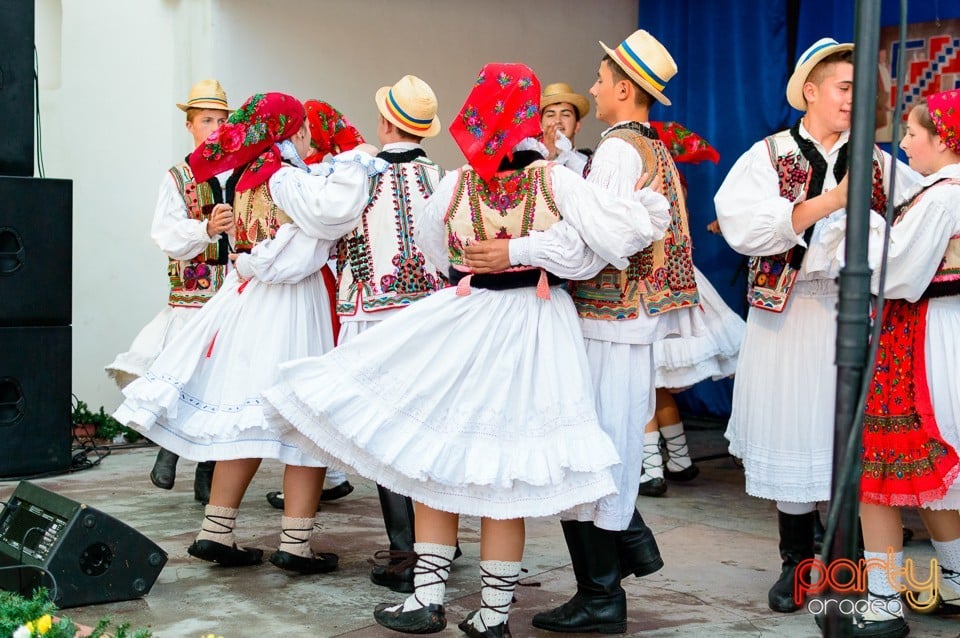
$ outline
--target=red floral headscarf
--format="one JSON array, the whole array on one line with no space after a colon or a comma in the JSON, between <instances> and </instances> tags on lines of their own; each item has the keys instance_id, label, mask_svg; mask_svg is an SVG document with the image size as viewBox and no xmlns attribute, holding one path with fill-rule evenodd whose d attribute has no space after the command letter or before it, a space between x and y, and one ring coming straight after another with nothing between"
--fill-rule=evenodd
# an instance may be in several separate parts
<instances>
[{"instance_id":1,"label":"red floral headscarf","mask_svg":"<svg viewBox=\"0 0 960 638\"><path fill-rule=\"evenodd\" d=\"M930 95L926 98L930 115L940 137L946 146L956 153L960 153L960 90L951 90Z\"/></svg>"},{"instance_id":2,"label":"red floral headscarf","mask_svg":"<svg viewBox=\"0 0 960 638\"><path fill-rule=\"evenodd\" d=\"M708 160L717 163L720 157L718 152L703 138L694 132L675 122L659 122L651 121L650 124L658 133L661 141L666 145L669 152L676 162L693 163L698 163L704 160Z\"/></svg>"},{"instance_id":3,"label":"red floral headscarf","mask_svg":"<svg viewBox=\"0 0 960 638\"><path fill-rule=\"evenodd\" d=\"M282 158L277 143L289 138L301 127L305 117L303 104L292 96L280 93L254 94L238 109L189 156L189 163L197 181L204 181L220 173L249 164L237 184L236 191L241 192L255 187L267 181L281 166Z\"/></svg>"},{"instance_id":4,"label":"red floral headscarf","mask_svg":"<svg viewBox=\"0 0 960 638\"><path fill-rule=\"evenodd\" d=\"M540 83L532 70L525 65L516 63L492 63L484 66L463 106L450 127L451 134L472 168L486 181L495 175L504 156L512 157L512 148L525 137L536 137L541 131L539 115L540 93Z\"/></svg>"},{"instance_id":5,"label":"red floral headscarf","mask_svg":"<svg viewBox=\"0 0 960 638\"><path fill-rule=\"evenodd\" d=\"M304 103L311 136L311 147L316 151L304 160L306 164L320 163L328 153L334 155L351 150L365 141L360 132L349 122L345 116L329 103L311 99Z\"/></svg>"}]
</instances>

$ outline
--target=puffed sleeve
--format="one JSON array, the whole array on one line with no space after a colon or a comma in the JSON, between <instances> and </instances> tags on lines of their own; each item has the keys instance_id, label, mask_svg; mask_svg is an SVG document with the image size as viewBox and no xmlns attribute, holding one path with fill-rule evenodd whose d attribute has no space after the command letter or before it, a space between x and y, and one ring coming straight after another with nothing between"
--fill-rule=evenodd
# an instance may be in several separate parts
<instances>
[{"instance_id":1,"label":"puffed sleeve","mask_svg":"<svg viewBox=\"0 0 960 638\"><path fill-rule=\"evenodd\" d=\"M905 299L911 302L917 301L928 286L943 259L951 236L960 233L960 186L947 185L935 187L926 193L890 230L890 243L888 251L887 270L884 290L887 297ZM874 290L878 289L878 276L875 272Z\"/></svg>"},{"instance_id":2,"label":"puffed sleeve","mask_svg":"<svg viewBox=\"0 0 960 638\"><path fill-rule=\"evenodd\" d=\"M511 262L541 267L559 276L570 279L585 279L594 276L609 263L620 269L627 267L627 258L662 237L670 221L670 210L667 200L661 195L648 189L632 190L625 196L618 196L592 183L585 181L568 169L556 165L551 168L551 179L554 197L563 219L543 232L531 232L528 237L510 241Z\"/></svg>"},{"instance_id":3,"label":"puffed sleeve","mask_svg":"<svg viewBox=\"0 0 960 638\"><path fill-rule=\"evenodd\" d=\"M305 234L321 239L336 240L355 227L368 201L370 193L370 176L387 168L387 163L356 150L335 156L332 161L319 164L309 173L299 169L285 166L271 176L269 183L270 191L274 200Z\"/></svg>"},{"instance_id":4,"label":"puffed sleeve","mask_svg":"<svg viewBox=\"0 0 960 638\"><path fill-rule=\"evenodd\" d=\"M240 254L235 263L239 276L245 279L255 279L272 284L294 284L317 272L326 264L335 242L311 237L306 234L294 224L284 224L278 229L274 238L259 242L249 254Z\"/></svg>"},{"instance_id":5,"label":"puffed sleeve","mask_svg":"<svg viewBox=\"0 0 960 638\"><path fill-rule=\"evenodd\" d=\"M724 238L735 251L748 256L762 256L780 254L799 244L804 245L802 234L794 232L792 218L794 203L780 195L779 179L769 159L765 143L761 141L740 157L731 169L714 198L718 221Z\"/></svg>"},{"instance_id":6,"label":"puffed sleeve","mask_svg":"<svg viewBox=\"0 0 960 638\"><path fill-rule=\"evenodd\" d=\"M185 260L193 258L205 250L208 245L219 240L219 234L213 237L207 236L206 221L190 219L185 203L177 188L172 175L168 172L161 183L157 202L151 226L151 238L164 253L172 259Z\"/></svg>"},{"instance_id":7,"label":"puffed sleeve","mask_svg":"<svg viewBox=\"0 0 960 638\"><path fill-rule=\"evenodd\" d=\"M447 276L450 271L449 254L447 244L447 235L444 219L455 192L456 185L460 175L460 171L450 171L441 179L433 193L428 199L425 205L423 214L413 230L414 240L428 262L433 263L441 274Z\"/></svg>"}]
</instances>

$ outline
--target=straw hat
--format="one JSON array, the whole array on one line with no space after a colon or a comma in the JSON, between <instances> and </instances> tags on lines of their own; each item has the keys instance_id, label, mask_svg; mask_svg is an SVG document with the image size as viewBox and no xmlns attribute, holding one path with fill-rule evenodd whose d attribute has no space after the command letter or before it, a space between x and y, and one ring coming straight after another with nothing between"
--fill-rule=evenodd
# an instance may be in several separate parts
<instances>
[{"instance_id":1,"label":"straw hat","mask_svg":"<svg viewBox=\"0 0 960 638\"><path fill-rule=\"evenodd\" d=\"M191 108L202 109L224 110L230 112L233 110L228 107L227 98L225 92L220 84L217 80L209 79L199 81L191 87L188 98L185 104L179 102L176 106L181 110L186 111Z\"/></svg>"},{"instance_id":2,"label":"straw hat","mask_svg":"<svg viewBox=\"0 0 960 638\"><path fill-rule=\"evenodd\" d=\"M428 84L416 76L406 75L391 87L383 87L378 90L375 97L376 104L383 117L401 129L413 135L425 138L434 137L440 132L441 124L437 114L437 97Z\"/></svg>"},{"instance_id":3,"label":"straw hat","mask_svg":"<svg viewBox=\"0 0 960 638\"><path fill-rule=\"evenodd\" d=\"M560 82L547 85L544 89L541 96L540 107L541 112L548 106L560 103L568 103L573 105L578 110L578 119L582 119L590 112L590 104L588 100L585 96L575 93L568 84Z\"/></svg>"},{"instance_id":4,"label":"straw hat","mask_svg":"<svg viewBox=\"0 0 960 638\"><path fill-rule=\"evenodd\" d=\"M803 95L803 87L810 73L819 62L831 54L854 49L854 43L839 43L831 38L823 38L817 41L801 54L796 64L795 69L788 82L786 90L786 96L789 104L794 108L801 111L807 111L806 101Z\"/></svg>"},{"instance_id":5,"label":"straw hat","mask_svg":"<svg viewBox=\"0 0 960 638\"><path fill-rule=\"evenodd\" d=\"M668 106L672 103L662 92L666 84L677 72L677 66L671 55L660 42L645 30L636 30L614 50L609 48L601 40L600 45L629 77L648 92L661 103Z\"/></svg>"}]
</instances>

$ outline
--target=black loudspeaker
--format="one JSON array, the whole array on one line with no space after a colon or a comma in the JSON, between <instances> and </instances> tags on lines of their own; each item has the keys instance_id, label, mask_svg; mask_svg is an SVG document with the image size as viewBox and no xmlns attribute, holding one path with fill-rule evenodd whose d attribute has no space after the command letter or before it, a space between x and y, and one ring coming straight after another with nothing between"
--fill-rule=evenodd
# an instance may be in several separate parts
<instances>
[{"instance_id":1,"label":"black loudspeaker","mask_svg":"<svg viewBox=\"0 0 960 638\"><path fill-rule=\"evenodd\" d=\"M167 554L157 545L129 526L98 510L26 482L20 482L0 516L0 588L29 596L35 587L44 586L50 590L58 607L64 608L141 598L149 592L167 560ZM48 571L57 585L54 593L50 577L36 567Z\"/></svg>"},{"instance_id":2,"label":"black loudspeaker","mask_svg":"<svg viewBox=\"0 0 960 638\"><path fill-rule=\"evenodd\" d=\"M0 477L13 477L68 470L71 466L71 328L67 326L54 327L24 327L0 328L0 439L3 451L0 455Z\"/></svg>"},{"instance_id":3,"label":"black loudspeaker","mask_svg":"<svg viewBox=\"0 0 960 638\"><path fill-rule=\"evenodd\" d=\"M32 124L34 113L34 57L35 3L31 0L0 0L0 120L3 124L0 136L0 175L23 176L33 176L34 134Z\"/></svg>"},{"instance_id":4,"label":"black loudspeaker","mask_svg":"<svg viewBox=\"0 0 960 638\"><path fill-rule=\"evenodd\" d=\"M70 325L72 320L72 182L68 180L10 177L0 177L0 301L0 326L39 325Z\"/></svg>"}]
</instances>

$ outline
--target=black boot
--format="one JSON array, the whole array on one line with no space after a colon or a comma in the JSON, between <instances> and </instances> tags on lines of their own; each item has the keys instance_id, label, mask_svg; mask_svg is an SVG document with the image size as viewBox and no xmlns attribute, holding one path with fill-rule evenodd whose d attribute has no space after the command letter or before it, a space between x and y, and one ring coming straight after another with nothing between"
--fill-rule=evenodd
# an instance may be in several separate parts
<instances>
[{"instance_id":1,"label":"black boot","mask_svg":"<svg viewBox=\"0 0 960 638\"><path fill-rule=\"evenodd\" d=\"M199 462L195 469L194 492L194 499L205 505L209 504L210 494L215 465L214 461Z\"/></svg>"},{"instance_id":2,"label":"black boot","mask_svg":"<svg viewBox=\"0 0 960 638\"><path fill-rule=\"evenodd\" d=\"M627 628L625 591L620 587L621 571L618 556L617 532L602 530L588 522L561 521L563 532L570 554L577 583L577 592L570 601L553 610L536 614L532 620L533 627L556 632L592 632L610 634L625 632Z\"/></svg>"},{"instance_id":3,"label":"black boot","mask_svg":"<svg viewBox=\"0 0 960 638\"><path fill-rule=\"evenodd\" d=\"M152 483L158 488L168 490L172 489L175 483L176 469L179 458L179 456L164 448L160 448L157 454L154 465L149 475Z\"/></svg>"},{"instance_id":4,"label":"black boot","mask_svg":"<svg viewBox=\"0 0 960 638\"><path fill-rule=\"evenodd\" d=\"M410 593L414 592L413 567L416 561L414 550L414 508L410 498L394 493L383 486L377 485L385 527L390 544L389 561L387 565L374 565L371 571L370 578L373 583L401 593ZM382 554L375 555L378 559Z\"/></svg>"},{"instance_id":5,"label":"black boot","mask_svg":"<svg viewBox=\"0 0 960 638\"><path fill-rule=\"evenodd\" d=\"M799 606L794 599L794 581L795 571L800 562L813 557L814 529L817 512L813 511L802 515L791 515L778 511L780 541L779 546L782 563L781 575L768 594L768 603L771 610L784 613L789 613L798 610Z\"/></svg>"},{"instance_id":6,"label":"black boot","mask_svg":"<svg viewBox=\"0 0 960 638\"><path fill-rule=\"evenodd\" d=\"M662 568L664 564L652 531L644 522L639 512L635 510L634 514L627 529L615 534L621 574L621 579L631 574L640 577L654 573Z\"/></svg>"},{"instance_id":7,"label":"black boot","mask_svg":"<svg viewBox=\"0 0 960 638\"><path fill-rule=\"evenodd\" d=\"M818 509L814 511L815 516L814 523L814 554L822 554L824 538L825 536L825 528Z\"/></svg>"}]
</instances>

